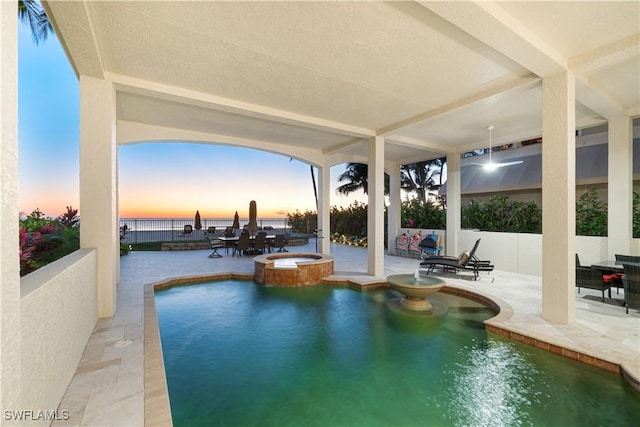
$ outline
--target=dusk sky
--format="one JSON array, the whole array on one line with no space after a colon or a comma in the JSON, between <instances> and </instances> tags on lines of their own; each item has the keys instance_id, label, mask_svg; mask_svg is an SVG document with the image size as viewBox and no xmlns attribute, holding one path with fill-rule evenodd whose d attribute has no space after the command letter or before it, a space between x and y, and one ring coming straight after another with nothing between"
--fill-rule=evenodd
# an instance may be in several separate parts
<instances>
[{"instance_id":1,"label":"dusk sky","mask_svg":"<svg viewBox=\"0 0 640 427\"><path fill-rule=\"evenodd\" d=\"M298 161L292 161L287 157L256 150L215 145L177 143L150 143L121 146L119 150L119 208L121 218L147 218L162 217L191 218L198 209L203 218L229 218L237 211L241 217L248 217L249 202L255 199L261 219L285 217L287 212L316 210L309 165ZM79 87L77 79L55 35L37 46L33 43L29 27L19 23L19 207L22 216L38 208L48 217L58 217L69 206L82 209L79 205ZM343 165L331 168L331 206L349 206L354 200L367 201L363 193L347 197L336 194L337 176L345 170Z\"/></svg>"}]
</instances>

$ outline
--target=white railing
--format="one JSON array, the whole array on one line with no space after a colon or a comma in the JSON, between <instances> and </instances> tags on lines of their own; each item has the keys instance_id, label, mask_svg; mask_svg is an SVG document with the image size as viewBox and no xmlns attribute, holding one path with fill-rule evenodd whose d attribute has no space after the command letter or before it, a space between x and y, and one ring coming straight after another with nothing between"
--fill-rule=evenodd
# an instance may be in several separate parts
<instances>
[{"instance_id":1,"label":"white railing","mask_svg":"<svg viewBox=\"0 0 640 427\"><path fill-rule=\"evenodd\" d=\"M211 227L215 227L217 235L223 233L225 228L233 225L233 218L219 218L215 219L205 218L201 219L201 229L195 229L195 218L169 218L165 219L141 218L122 218L119 222L121 234L121 242L130 244L150 242L165 242L199 240L204 239L204 233ZM286 231L287 227L287 218L263 218L257 220L258 229L267 229L282 230ZM249 222L248 218L239 218L239 224L241 228ZM185 234L184 229L186 225L192 226L192 232Z\"/></svg>"}]
</instances>

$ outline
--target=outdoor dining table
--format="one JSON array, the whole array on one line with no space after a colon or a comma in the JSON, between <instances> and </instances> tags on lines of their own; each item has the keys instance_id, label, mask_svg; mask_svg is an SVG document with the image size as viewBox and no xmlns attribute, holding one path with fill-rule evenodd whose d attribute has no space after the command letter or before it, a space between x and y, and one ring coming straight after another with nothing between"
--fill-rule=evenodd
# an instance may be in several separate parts
<instances>
[{"instance_id":1,"label":"outdoor dining table","mask_svg":"<svg viewBox=\"0 0 640 427\"><path fill-rule=\"evenodd\" d=\"M220 236L218 239L223 242L225 242L225 246L228 251L229 245L231 243L235 244L239 240L239 236ZM269 234L267 235L266 236L266 240L268 246L276 238L275 234ZM250 235L250 242L252 243L255 241L256 235Z\"/></svg>"},{"instance_id":2,"label":"outdoor dining table","mask_svg":"<svg viewBox=\"0 0 640 427\"><path fill-rule=\"evenodd\" d=\"M631 264L638 265L639 263L632 262L628 261L603 260L596 263L591 264L591 268L599 270L604 274L624 273L624 268L623 264ZM611 281L611 285L617 288L617 293L619 293L619 289L624 287L620 280L615 281ZM609 297L610 295L610 291L609 289Z\"/></svg>"},{"instance_id":3,"label":"outdoor dining table","mask_svg":"<svg viewBox=\"0 0 640 427\"><path fill-rule=\"evenodd\" d=\"M620 273L624 272L624 268L622 262L614 260L603 260L596 263L591 264L591 268L592 268L606 272Z\"/></svg>"}]
</instances>

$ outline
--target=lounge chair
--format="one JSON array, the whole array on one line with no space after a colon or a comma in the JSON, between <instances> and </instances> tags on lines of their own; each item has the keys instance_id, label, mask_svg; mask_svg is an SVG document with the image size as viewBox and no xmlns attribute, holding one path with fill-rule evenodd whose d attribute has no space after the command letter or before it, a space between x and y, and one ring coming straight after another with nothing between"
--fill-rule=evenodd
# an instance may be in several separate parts
<instances>
[{"instance_id":1,"label":"lounge chair","mask_svg":"<svg viewBox=\"0 0 640 427\"><path fill-rule=\"evenodd\" d=\"M473 271L473 280L478 280L480 272L489 272L493 271L494 267L489 261L483 261L477 258L475 254L480 242L479 238L470 252L463 252L460 257L446 256L436 256L427 258L420 263L420 266L427 267L427 275L437 267L441 267L445 271L452 271L456 273L460 270L469 270Z\"/></svg>"},{"instance_id":2,"label":"lounge chair","mask_svg":"<svg viewBox=\"0 0 640 427\"><path fill-rule=\"evenodd\" d=\"M630 308L640 309L640 264L634 263L623 263L624 271L624 276L622 280L624 285L624 294L626 311L627 315Z\"/></svg>"},{"instance_id":3,"label":"lounge chair","mask_svg":"<svg viewBox=\"0 0 640 427\"><path fill-rule=\"evenodd\" d=\"M213 252L207 257L212 258L217 258L222 257L222 255L218 253L218 249L224 248L224 244L217 238L215 238L213 234L205 233L205 236L209 243L211 251Z\"/></svg>"}]
</instances>

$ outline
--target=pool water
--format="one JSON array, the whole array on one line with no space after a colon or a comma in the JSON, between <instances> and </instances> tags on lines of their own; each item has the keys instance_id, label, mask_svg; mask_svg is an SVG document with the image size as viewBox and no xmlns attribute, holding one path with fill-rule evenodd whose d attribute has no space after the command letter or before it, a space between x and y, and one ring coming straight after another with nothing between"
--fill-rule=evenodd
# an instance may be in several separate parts
<instances>
[{"instance_id":1,"label":"pool water","mask_svg":"<svg viewBox=\"0 0 640 427\"><path fill-rule=\"evenodd\" d=\"M512 341L487 335L482 322L494 314L477 303L440 292L429 297L437 314L407 312L396 303L400 294L390 290L363 292L323 286L286 288L260 286L252 282L227 280L156 291L156 302L174 426L587 426L631 426L640 419L640 395L617 375Z\"/></svg>"}]
</instances>

